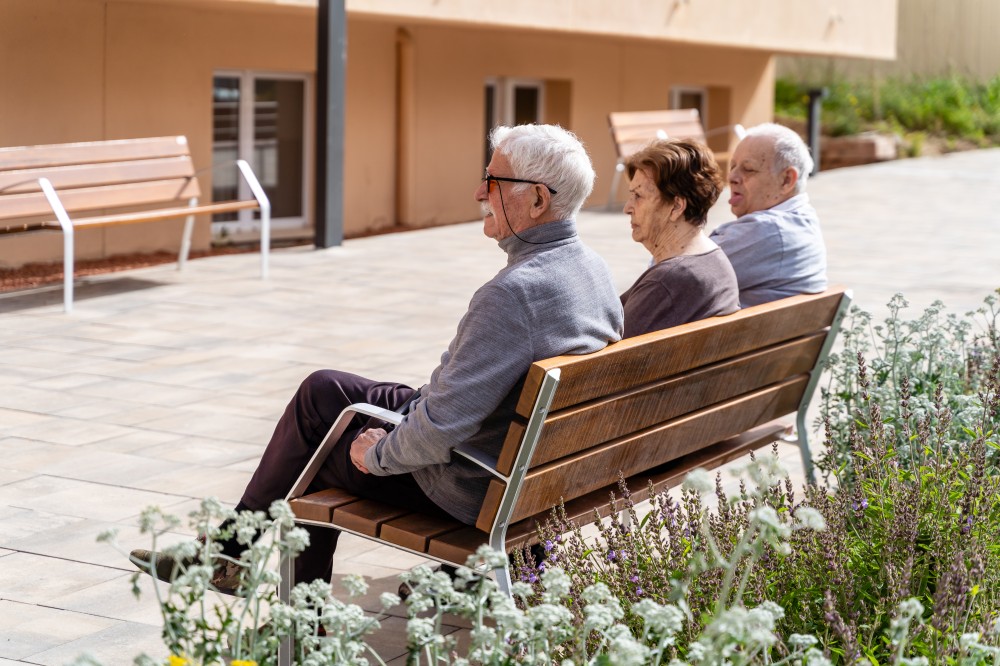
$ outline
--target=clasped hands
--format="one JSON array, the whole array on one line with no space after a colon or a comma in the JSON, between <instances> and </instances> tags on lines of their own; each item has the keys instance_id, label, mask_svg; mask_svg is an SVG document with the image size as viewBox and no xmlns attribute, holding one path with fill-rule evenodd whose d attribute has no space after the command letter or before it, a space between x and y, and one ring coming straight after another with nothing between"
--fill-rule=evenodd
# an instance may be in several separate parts
<instances>
[{"instance_id":1,"label":"clasped hands","mask_svg":"<svg viewBox=\"0 0 1000 666\"><path fill-rule=\"evenodd\" d=\"M362 473L369 474L369 469L365 466L364 461L366 452L376 444L383 437L387 434L387 431L381 428L372 428L361 433L352 441L350 452L350 456L353 463Z\"/></svg>"}]
</instances>

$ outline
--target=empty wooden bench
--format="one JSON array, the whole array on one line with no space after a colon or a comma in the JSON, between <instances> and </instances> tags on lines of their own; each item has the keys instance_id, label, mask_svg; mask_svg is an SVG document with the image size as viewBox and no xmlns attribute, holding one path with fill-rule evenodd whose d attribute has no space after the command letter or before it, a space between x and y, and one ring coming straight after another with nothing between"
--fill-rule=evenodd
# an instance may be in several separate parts
<instances>
[{"instance_id":1,"label":"empty wooden bench","mask_svg":"<svg viewBox=\"0 0 1000 666\"><path fill-rule=\"evenodd\" d=\"M201 191L187 141L184 136L163 137L0 148L0 235L30 232L61 231L64 239L64 305L66 312L71 312L73 300L74 234L75 230L184 218L177 268L182 269L188 257L195 216L259 208L261 217L261 277L267 277L270 236L270 202L246 160L236 160L236 165L254 195L254 199L199 203Z\"/></svg>"},{"instance_id":2,"label":"empty wooden bench","mask_svg":"<svg viewBox=\"0 0 1000 666\"><path fill-rule=\"evenodd\" d=\"M620 180L625 168L624 163L627 158L654 140L670 138L679 139L690 139L707 144L707 136L718 131L728 131L731 127L738 138L742 138L745 132L742 126L738 124L705 132L698 109L675 109L670 110L631 112L611 112L608 118L610 134L615 145L617 160L609 194L608 208L614 207ZM715 152L716 158L720 165L725 169L730 156L727 152Z\"/></svg>"},{"instance_id":3,"label":"empty wooden bench","mask_svg":"<svg viewBox=\"0 0 1000 666\"><path fill-rule=\"evenodd\" d=\"M456 448L454 455L464 455L484 466L493 477L475 527L354 496L335 488L302 497L331 446L337 441L354 414L367 414L395 424L401 421L399 414L369 405L354 405L343 413L287 497L299 523L333 527L441 561L461 564L484 543L504 552L536 541L536 527L562 499L571 518L607 511L609 492L616 488L621 471L637 502L647 497L649 482L657 489L677 485L691 468L713 468L775 440L787 427L774 419L796 413L799 444L807 477L813 478L805 416L825 361L851 297L843 288L833 288L821 294L796 296L731 314L627 339L590 355L555 357L532 364L499 458L491 461ZM282 593L287 595L293 580L290 562L282 566ZM509 591L509 570L495 571L500 587Z\"/></svg>"}]
</instances>

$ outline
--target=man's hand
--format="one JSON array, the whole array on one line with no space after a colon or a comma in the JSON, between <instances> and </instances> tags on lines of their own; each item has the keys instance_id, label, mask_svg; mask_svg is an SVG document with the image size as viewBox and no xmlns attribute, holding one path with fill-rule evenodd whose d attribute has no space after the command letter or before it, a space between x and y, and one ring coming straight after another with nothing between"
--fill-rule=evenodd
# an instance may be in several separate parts
<instances>
[{"instance_id":1,"label":"man's hand","mask_svg":"<svg viewBox=\"0 0 1000 666\"><path fill-rule=\"evenodd\" d=\"M369 470L364 464L365 453L387 434L386 430L379 428L374 428L365 431L358 435L352 442L350 454L352 462L362 473L369 474Z\"/></svg>"}]
</instances>

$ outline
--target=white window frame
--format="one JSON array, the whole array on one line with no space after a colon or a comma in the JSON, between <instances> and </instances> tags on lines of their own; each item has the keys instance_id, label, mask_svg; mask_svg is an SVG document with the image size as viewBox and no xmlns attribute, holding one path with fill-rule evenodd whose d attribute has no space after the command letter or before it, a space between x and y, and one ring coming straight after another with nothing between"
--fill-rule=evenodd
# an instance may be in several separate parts
<instances>
[{"instance_id":1,"label":"white window frame","mask_svg":"<svg viewBox=\"0 0 1000 666\"><path fill-rule=\"evenodd\" d=\"M256 79L290 80L303 82L303 158L302 170L303 178L301 216L272 218L271 223L272 230L310 229L312 225L312 211L313 189L312 166L314 162L315 129L314 124L313 75L306 73L273 72L262 70L213 70L213 77L239 78L240 84L238 157L247 160L255 171L259 169L254 159L254 105L244 101L253 97ZM212 222L212 238L260 232L260 221L253 219L254 210L240 210L236 221ZM240 200L254 197L245 181L241 177L238 181L238 193Z\"/></svg>"},{"instance_id":2,"label":"white window frame","mask_svg":"<svg viewBox=\"0 0 1000 666\"><path fill-rule=\"evenodd\" d=\"M536 122L540 124L545 122L544 116L545 100L545 88L544 81L537 79L515 78L503 78L503 121L507 125L512 125L514 121L514 92L517 87L535 88L538 92L536 114Z\"/></svg>"},{"instance_id":3,"label":"white window frame","mask_svg":"<svg viewBox=\"0 0 1000 666\"><path fill-rule=\"evenodd\" d=\"M532 87L538 90L537 123L544 123L545 93L545 85L543 80L537 79L498 77L487 77L484 82L484 87L492 86L494 90L494 99L493 118L498 125L512 125L514 121L514 91L516 87ZM493 128L486 128L488 132Z\"/></svg>"},{"instance_id":4,"label":"white window frame","mask_svg":"<svg viewBox=\"0 0 1000 666\"><path fill-rule=\"evenodd\" d=\"M670 89L670 99L669 101L671 109L679 109L681 96L685 94L695 94L699 95L701 99L701 103L698 109L701 122L706 127L708 115L708 88L700 86L681 86L672 86Z\"/></svg>"},{"instance_id":5,"label":"white window frame","mask_svg":"<svg viewBox=\"0 0 1000 666\"><path fill-rule=\"evenodd\" d=\"M538 90L538 103L536 111L537 123L544 123L545 93L545 84L543 80L535 79L496 77L487 77L484 82L484 89L493 87L493 104L492 115L494 122L494 126L511 126L514 122L514 91L516 87L532 87ZM491 152L489 144L489 134L494 127L487 127L484 154L488 162Z\"/></svg>"}]
</instances>

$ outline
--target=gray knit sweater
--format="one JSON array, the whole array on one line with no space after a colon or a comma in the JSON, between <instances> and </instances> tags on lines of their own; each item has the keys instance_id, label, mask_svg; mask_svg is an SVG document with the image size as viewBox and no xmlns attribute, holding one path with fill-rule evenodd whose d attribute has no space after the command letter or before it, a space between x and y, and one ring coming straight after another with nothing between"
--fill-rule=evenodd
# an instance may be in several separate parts
<instances>
[{"instance_id":1,"label":"gray knit sweater","mask_svg":"<svg viewBox=\"0 0 1000 666\"><path fill-rule=\"evenodd\" d=\"M488 484L487 472L450 452L456 446L466 441L492 456L498 455L527 370L534 361L564 354L582 354L596 351L621 338L623 327L623 313L607 263L578 239L573 219L545 224L522 233L522 237L542 245L528 244L513 236L498 243L508 254L508 265L475 293L454 337L410 413L399 426L366 452L365 465L376 476L411 472L430 499L460 521L474 525Z\"/></svg>"}]
</instances>

